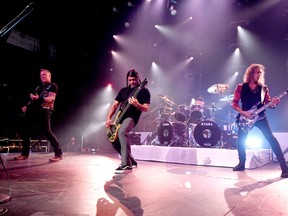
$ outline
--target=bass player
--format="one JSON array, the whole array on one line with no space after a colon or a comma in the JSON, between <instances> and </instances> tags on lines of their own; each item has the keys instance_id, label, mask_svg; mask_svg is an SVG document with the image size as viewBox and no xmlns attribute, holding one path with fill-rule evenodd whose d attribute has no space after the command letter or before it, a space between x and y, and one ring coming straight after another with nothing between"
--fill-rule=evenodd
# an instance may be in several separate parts
<instances>
[{"instance_id":1,"label":"bass player","mask_svg":"<svg viewBox=\"0 0 288 216\"><path fill-rule=\"evenodd\" d=\"M267 104L269 108L274 108L278 105L280 101L280 97L275 97L271 98L268 87L265 84L265 67L261 64L251 64L246 70L243 79L243 83L237 85L234 92L234 97L232 103L232 107L239 113L236 121L239 127L238 132L238 153L239 161L238 165L233 168L233 171L244 171L245 169L246 154L245 149L245 142L249 131L245 129L245 123L240 121L247 118L247 122L252 119L257 119L253 125L250 129L255 125L262 133L271 146L273 151L276 156L279 163L282 171L281 176L283 178L288 178L288 168L285 159L278 141L272 132L267 118L264 110L257 114L257 112L252 109L256 105L256 109L260 109ZM241 101L241 108L239 102Z\"/></svg>"},{"instance_id":2,"label":"bass player","mask_svg":"<svg viewBox=\"0 0 288 216\"><path fill-rule=\"evenodd\" d=\"M147 112L149 108L151 96L149 91L146 87L146 83L141 83L139 74L134 68L128 71L126 78L126 87L123 87L118 93L113 103L109 109L105 125L107 129L108 140L111 142L113 147L118 153L121 157L121 163L119 167L115 170L115 174L127 173L132 171L132 167L137 167L137 163L133 157L131 153L131 147L130 140L128 135L131 130L136 126L140 118L142 112ZM114 122L111 120L117 109L119 109Z\"/></svg>"}]
</instances>

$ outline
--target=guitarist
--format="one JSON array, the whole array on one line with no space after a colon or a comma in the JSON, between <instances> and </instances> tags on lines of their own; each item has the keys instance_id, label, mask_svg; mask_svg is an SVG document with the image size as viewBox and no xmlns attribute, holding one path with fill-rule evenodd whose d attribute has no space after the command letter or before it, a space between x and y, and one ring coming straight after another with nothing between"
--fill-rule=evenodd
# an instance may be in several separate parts
<instances>
[{"instance_id":1,"label":"guitarist","mask_svg":"<svg viewBox=\"0 0 288 216\"><path fill-rule=\"evenodd\" d=\"M246 70L243 79L243 83L237 85L234 92L234 97L232 103L232 107L239 113L236 120L239 124L239 119L241 115L248 119L252 119L254 115L251 109L255 104L258 104L257 110L258 109L269 102L272 102L270 108L275 108L279 104L280 100L278 97L271 98L268 88L265 84L265 67L260 64L251 64ZM260 129L262 133L271 146L274 153L279 161L282 172L281 177L284 178L288 178L288 168L286 164L285 159L278 141L275 137L272 132L264 110L258 114L259 116L258 121L253 125ZM239 126L238 133L238 150L239 164L233 168L233 171L244 171L245 169L246 154L245 149L245 143L247 136L249 132L242 130ZM242 106L240 108L239 102L241 101Z\"/></svg>"},{"instance_id":2,"label":"guitarist","mask_svg":"<svg viewBox=\"0 0 288 216\"><path fill-rule=\"evenodd\" d=\"M23 160L28 159L30 151L30 137L32 130L39 126L42 131L43 132L54 149L55 156L48 161L53 162L57 162L62 160L62 149L57 138L51 129L51 116L54 109L54 104L58 91L58 87L56 83L51 83L51 74L49 70L45 69L40 69L40 78L42 83L37 87L34 93L30 93L30 102L26 105L21 108L24 114L24 122L22 126L22 135L23 141L22 152L20 156L14 157L14 160Z\"/></svg>"},{"instance_id":3,"label":"guitarist","mask_svg":"<svg viewBox=\"0 0 288 216\"><path fill-rule=\"evenodd\" d=\"M126 78L126 87L123 87L118 93L114 101L109 110L105 126L108 128L115 123L112 123L112 117L116 112L119 107L119 111L117 117L129 104L129 107L123 116L120 121L120 127L117 133L117 137L116 141L112 143L113 148L121 155L121 163L119 167L115 170L115 174L126 173L132 171L132 167L137 167L137 163L131 154L130 140L128 135L131 130L136 126L139 120L140 116L142 112L147 112L149 108L150 104L150 100L151 96L149 91L145 86L140 90L136 97L132 96L139 86L141 82L139 74L134 68L128 71Z\"/></svg>"}]
</instances>

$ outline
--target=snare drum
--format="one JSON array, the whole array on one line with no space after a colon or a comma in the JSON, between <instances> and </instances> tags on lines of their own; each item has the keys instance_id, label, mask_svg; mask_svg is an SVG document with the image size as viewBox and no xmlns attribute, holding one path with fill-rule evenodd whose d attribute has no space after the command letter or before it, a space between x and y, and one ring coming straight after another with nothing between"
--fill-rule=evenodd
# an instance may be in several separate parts
<instances>
[{"instance_id":1,"label":"snare drum","mask_svg":"<svg viewBox=\"0 0 288 216\"><path fill-rule=\"evenodd\" d=\"M199 123L198 123L194 129L193 135L194 133L194 138L198 144L204 147L210 147L215 145L220 141L221 137L221 130L220 128L215 122L211 121L203 121Z\"/></svg>"}]
</instances>

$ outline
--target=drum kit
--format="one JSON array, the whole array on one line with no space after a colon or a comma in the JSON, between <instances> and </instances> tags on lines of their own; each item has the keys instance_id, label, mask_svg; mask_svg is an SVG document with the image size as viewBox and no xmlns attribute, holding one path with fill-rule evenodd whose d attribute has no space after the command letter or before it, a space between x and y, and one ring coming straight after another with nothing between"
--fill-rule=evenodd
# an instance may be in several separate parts
<instances>
[{"instance_id":1,"label":"drum kit","mask_svg":"<svg viewBox=\"0 0 288 216\"><path fill-rule=\"evenodd\" d=\"M165 95L160 95L157 96L160 98L161 102L158 106L151 111L152 112L158 109L158 117L154 121L158 121L156 135L150 143L155 145L168 146L195 147L213 147L222 142L222 134L219 125L215 122L214 113L217 109L215 105L210 108L206 107L203 99L199 98L192 100L190 105L184 104L177 105L173 99ZM215 84L208 88L207 91L212 94L219 94L225 92L228 88L228 84ZM226 96L219 101L232 101L231 96Z\"/></svg>"}]
</instances>

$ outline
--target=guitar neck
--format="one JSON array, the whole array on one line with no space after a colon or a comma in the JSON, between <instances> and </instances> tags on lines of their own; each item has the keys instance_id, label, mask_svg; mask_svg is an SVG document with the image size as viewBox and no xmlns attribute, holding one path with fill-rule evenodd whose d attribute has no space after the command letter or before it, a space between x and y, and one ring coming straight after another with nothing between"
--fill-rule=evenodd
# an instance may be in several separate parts
<instances>
[{"instance_id":1,"label":"guitar neck","mask_svg":"<svg viewBox=\"0 0 288 216\"><path fill-rule=\"evenodd\" d=\"M273 104L273 102L271 101L269 102L257 110L255 113L257 115ZM288 90L287 90L283 92L279 95L278 96L279 99L286 95Z\"/></svg>"}]
</instances>

